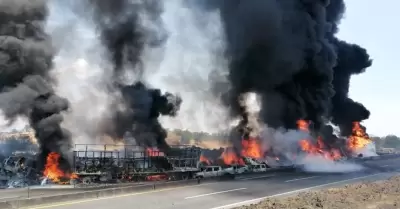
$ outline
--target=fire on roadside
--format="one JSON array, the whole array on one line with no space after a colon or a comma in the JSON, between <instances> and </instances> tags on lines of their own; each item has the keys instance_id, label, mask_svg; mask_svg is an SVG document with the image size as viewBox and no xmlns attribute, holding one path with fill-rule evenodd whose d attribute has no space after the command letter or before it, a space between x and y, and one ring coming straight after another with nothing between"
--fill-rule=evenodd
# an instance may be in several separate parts
<instances>
[{"instance_id":1,"label":"fire on roadside","mask_svg":"<svg viewBox=\"0 0 400 209\"><path fill-rule=\"evenodd\" d=\"M322 156L327 159L332 160L336 160L341 158L342 156L340 151L336 149L328 149L325 145L321 136L318 136L316 142L312 142L311 140L307 139L303 139L299 141L299 145L302 150L310 155L318 155ZM296 123L298 124L298 129L302 131L309 132L309 123L304 120L300 120Z\"/></svg>"},{"instance_id":2,"label":"fire on roadside","mask_svg":"<svg viewBox=\"0 0 400 209\"><path fill-rule=\"evenodd\" d=\"M223 152L219 157L225 165L244 164L243 157L249 157L255 159L261 159L265 157L259 138L255 137L251 138L244 138L241 142L242 146L240 152L235 152L232 147L224 148ZM302 151L308 154L309 156L314 155L318 155L330 160L337 160L342 158L344 154L339 148L333 148L325 145L322 137L318 136L315 141L310 139L303 139L299 141L299 145ZM347 147L351 152L355 152L358 149L364 147L369 143L371 143L370 139L363 129L361 127L359 122L354 122L352 136L349 137ZM298 120L297 123L298 130L308 133L311 132L309 128L310 123L305 120ZM211 165L214 162L209 159L206 156L201 155L199 160L207 165ZM296 156L293 157L295 160Z\"/></svg>"},{"instance_id":3,"label":"fire on roadside","mask_svg":"<svg viewBox=\"0 0 400 209\"><path fill-rule=\"evenodd\" d=\"M245 163L243 159L243 157L247 157L255 159L262 159L264 156L259 138L255 138L249 137L251 138L243 138L241 141L242 147L240 151L241 152L236 153L232 148L225 148L223 153L222 153L220 157L223 161L225 165L244 165Z\"/></svg>"},{"instance_id":4,"label":"fire on roadside","mask_svg":"<svg viewBox=\"0 0 400 209\"><path fill-rule=\"evenodd\" d=\"M60 169L59 164L60 155L59 154L55 152L50 152L52 153L49 153L46 159L46 161L45 168L43 172L43 176L49 179L54 183L63 184L65 183L65 180L76 179L79 177L75 174L71 173L72 174L66 173Z\"/></svg>"},{"instance_id":5,"label":"fire on roadside","mask_svg":"<svg viewBox=\"0 0 400 209\"><path fill-rule=\"evenodd\" d=\"M212 160L210 160L202 154L200 156L200 162L201 162L207 165L211 165L212 164L211 161Z\"/></svg>"},{"instance_id":6,"label":"fire on roadside","mask_svg":"<svg viewBox=\"0 0 400 209\"><path fill-rule=\"evenodd\" d=\"M223 153L222 153L220 158L222 159L225 165L243 165L245 164L241 156L237 155L234 151L233 149L225 149Z\"/></svg>"},{"instance_id":7,"label":"fire on roadside","mask_svg":"<svg viewBox=\"0 0 400 209\"><path fill-rule=\"evenodd\" d=\"M260 159L263 157L263 153L261 148L259 140L256 138L250 138L248 139L242 139L241 144L242 142L242 146L241 155L244 157L250 157L256 159Z\"/></svg>"},{"instance_id":8,"label":"fire on roadside","mask_svg":"<svg viewBox=\"0 0 400 209\"><path fill-rule=\"evenodd\" d=\"M367 133L366 134L363 128L362 130L360 123L358 122L353 122L352 134L348 139L348 148L353 152L368 145L368 144L372 142Z\"/></svg>"}]
</instances>

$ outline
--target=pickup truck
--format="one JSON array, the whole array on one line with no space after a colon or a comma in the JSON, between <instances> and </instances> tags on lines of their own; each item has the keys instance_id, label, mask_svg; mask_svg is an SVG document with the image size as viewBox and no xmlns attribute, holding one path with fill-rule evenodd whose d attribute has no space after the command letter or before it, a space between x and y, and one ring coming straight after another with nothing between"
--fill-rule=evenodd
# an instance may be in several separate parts
<instances>
[{"instance_id":1,"label":"pickup truck","mask_svg":"<svg viewBox=\"0 0 400 209\"><path fill-rule=\"evenodd\" d=\"M266 164L259 164L255 165L252 165L251 168L252 172L265 172L267 171L267 167Z\"/></svg>"},{"instance_id":2,"label":"pickup truck","mask_svg":"<svg viewBox=\"0 0 400 209\"><path fill-rule=\"evenodd\" d=\"M220 166L208 166L201 168L200 172L197 172L195 175L196 178L201 178L214 177L226 175L230 175L241 174L249 171L249 167L248 166L234 165L227 168L223 168Z\"/></svg>"},{"instance_id":3,"label":"pickup truck","mask_svg":"<svg viewBox=\"0 0 400 209\"><path fill-rule=\"evenodd\" d=\"M234 165L224 169L225 172L233 175L236 174L241 174L247 172L249 172L250 169L249 168L247 165L241 166L243 165Z\"/></svg>"},{"instance_id":4,"label":"pickup truck","mask_svg":"<svg viewBox=\"0 0 400 209\"><path fill-rule=\"evenodd\" d=\"M214 177L221 176L227 173L223 170L221 166L207 166L202 168L201 169L199 173L198 171L195 175L196 178L203 178Z\"/></svg>"}]
</instances>

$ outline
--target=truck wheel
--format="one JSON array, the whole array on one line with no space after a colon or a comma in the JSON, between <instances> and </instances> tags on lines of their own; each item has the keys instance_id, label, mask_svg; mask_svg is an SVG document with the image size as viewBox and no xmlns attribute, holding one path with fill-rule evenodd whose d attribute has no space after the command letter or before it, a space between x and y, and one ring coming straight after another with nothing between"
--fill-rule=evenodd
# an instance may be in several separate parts
<instances>
[{"instance_id":1,"label":"truck wheel","mask_svg":"<svg viewBox=\"0 0 400 209\"><path fill-rule=\"evenodd\" d=\"M82 179L82 183L86 185L90 185L92 182L92 178L90 177L85 177Z\"/></svg>"},{"instance_id":2,"label":"truck wheel","mask_svg":"<svg viewBox=\"0 0 400 209\"><path fill-rule=\"evenodd\" d=\"M182 176L182 180L188 180L188 175L187 174L183 174Z\"/></svg>"}]
</instances>

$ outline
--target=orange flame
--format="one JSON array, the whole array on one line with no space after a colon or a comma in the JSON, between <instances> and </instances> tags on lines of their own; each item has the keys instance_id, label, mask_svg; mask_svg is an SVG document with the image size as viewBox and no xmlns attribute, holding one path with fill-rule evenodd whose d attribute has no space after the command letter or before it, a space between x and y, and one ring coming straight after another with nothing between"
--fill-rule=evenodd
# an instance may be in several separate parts
<instances>
[{"instance_id":1,"label":"orange flame","mask_svg":"<svg viewBox=\"0 0 400 209\"><path fill-rule=\"evenodd\" d=\"M43 173L43 175L49 179L54 183L61 183L61 180L62 178L67 179L75 179L79 177L76 174L72 173L73 174L64 173L59 167L59 162L60 156L59 154L55 152L51 152L47 157L46 162L45 169Z\"/></svg>"},{"instance_id":2,"label":"orange flame","mask_svg":"<svg viewBox=\"0 0 400 209\"><path fill-rule=\"evenodd\" d=\"M321 155L327 159L334 160L339 159L341 158L341 154L339 150L335 149L329 150L326 149L326 146L323 141L322 137L319 136L315 144L311 142L311 141L307 139L303 139L299 141L299 145L303 151L309 154L314 155ZM306 132L309 132L309 124L307 121L303 120L299 120L297 123L299 129Z\"/></svg>"},{"instance_id":3,"label":"orange flame","mask_svg":"<svg viewBox=\"0 0 400 209\"><path fill-rule=\"evenodd\" d=\"M262 150L258 140L255 138L251 138L247 139L243 139L242 142L242 146L241 155L244 157L249 157L253 158L258 159L262 158L263 156Z\"/></svg>"},{"instance_id":4,"label":"orange flame","mask_svg":"<svg viewBox=\"0 0 400 209\"><path fill-rule=\"evenodd\" d=\"M224 162L225 165L231 165L236 164L243 165L245 164L242 158L237 156L235 152L234 151L229 149L225 149L223 153L221 154L221 158Z\"/></svg>"},{"instance_id":5,"label":"orange flame","mask_svg":"<svg viewBox=\"0 0 400 209\"><path fill-rule=\"evenodd\" d=\"M368 144L371 143L371 139L369 137L361 127L360 123L358 122L353 122L352 135L349 137L348 142L348 147L353 151L364 147Z\"/></svg>"},{"instance_id":6,"label":"orange flame","mask_svg":"<svg viewBox=\"0 0 400 209\"><path fill-rule=\"evenodd\" d=\"M164 156L164 153L157 148L146 148L146 151L147 155L153 157Z\"/></svg>"},{"instance_id":7,"label":"orange flame","mask_svg":"<svg viewBox=\"0 0 400 209\"><path fill-rule=\"evenodd\" d=\"M202 154L200 157L200 162L204 163L208 165L211 165L211 161Z\"/></svg>"},{"instance_id":8,"label":"orange flame","mask_svg":"<svg viewBox=\"0 0 400 209\"><path fill-rule=\"evenodd\" d=\"M302 131L309 132L309 122L305 120L298 120L297 123L298 129Z\"/></svg>"}]
</instances>

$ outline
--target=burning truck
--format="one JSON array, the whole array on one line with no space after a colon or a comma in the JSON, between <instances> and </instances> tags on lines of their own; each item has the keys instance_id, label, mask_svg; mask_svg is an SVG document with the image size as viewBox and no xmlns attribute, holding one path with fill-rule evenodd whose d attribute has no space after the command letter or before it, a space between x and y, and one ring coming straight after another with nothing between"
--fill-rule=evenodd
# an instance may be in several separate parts
<instances>
[{"instance_id":1,"label":"burning truck","mask_svg":"<svg viewBox=\"0 0 400 209\"><path fill-rule=\"evenodd\" d=\"M161 151L156 148L145 148L134 145L109 145L87 144L76 144L73 156L73 167L70 172L66 172L60 169L60 156L56 153L50 153L43 173L44 179L41 184L50 182L60 184L89 184L105 182L121 183L126 182L166 180L180 180L192 178L197 170L198 164L200 157L200 148L194 147L178 146L172 147L166 151Z\"/></svg>"},{"instance_id":2,"label":"burning truck","mask_svg":"<svg viewBox=\"0 0 400 209\"><path fill-rule=\"evenodd\" d=\"M203 150L200 160L203 165L210 166L218 165L225 167L240 165L241 166L254 167L260 165L266 165L266 167L274 167L301 166L307 159L317 157L328 161L339 162L352 158L367 157L367 156L376 155L374 143L364 131L359 122L354 122L351 135L345 138L343 137L331 136L335 143L326 144L324 136L315 134L312 129L312 123L305 120L298 120L297 125L296 136L299 137L294 143L286 144L282 150L275 146L271 146L266 149L265 143L273 143L268 140L257 137L241 138L241 147L232 147L209 150Z\"/></svg>"},{"instance_id":3,"label":"burning truck","mask_svg":"<svg viewBox=\"0 0 400 209\"><path fill-rule=\"evenodd\" d=\"M262 147L261 138L242 138L241 151L234 147L223 148L211 150L192 146L172 146L165 151L154 148L123 144L76 144L73 151L72 165L70 169L64 169L66 162L59 153L54 152L48 153L44 169L37 169L37 153L32 149L33 145L29 146L29 149L16 150L10 155L2 158L3 162L0 166L0 181L4 187L23 187L29 185L33 185L53 183L58 184L92 184L104 182L126 182L188 179L198 177L203 172L204 176L210 175L205 171L212 169L212 173L216 169L224 173L236 174L246 172L262 172L271 167L287 167L294 166L299 158L319 156L331 161L338 161L353 157L362 157L365 150L373 147L373 143L358 123L354 123L352 133L347 139L343 139L344 147L340 143L337 147L331 146L326 146L323 142L322 136L300 139L290 154L271 149L266 150ZM298 131L310 134L310 123L303 120L298 120Z\"/></svg>"}]
</instances>

